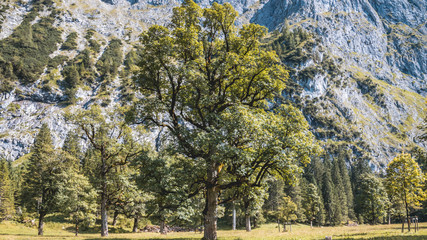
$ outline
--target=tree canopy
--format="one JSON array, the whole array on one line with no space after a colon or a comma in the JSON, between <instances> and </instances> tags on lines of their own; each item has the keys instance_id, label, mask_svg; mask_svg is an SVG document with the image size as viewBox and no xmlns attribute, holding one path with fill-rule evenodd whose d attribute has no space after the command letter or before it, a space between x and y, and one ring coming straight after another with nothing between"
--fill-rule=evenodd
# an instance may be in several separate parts
<instances>
[{"instance_id":1,"label":"tree canopy","mask_svg":"<svg viewBox=\"0 0 427 240\"><path fill-rule=\"evenodd\" d=\"M195 164L201 168L202 178L193 179L198 189L206 191L205 222L205 239L216 239L216 212L220 190L241 186L243 184L258 186L263 178L269 175L280 175L291 182L295 173L301 171L300 166L309 162L309 155L315 151L313 136L308 130L308 125L300 112L291 106L281 105L274 101L284 88L288 74L274 51L264 51L260 43L267 31L265 27L253 24L245 25L238 29L235 25L237 13L228 2L222 5L215 3L210 8L202 9L191 0L186 0L180 7L174 8L171 24L167 27L155 25L141 35L140 70L135 78L136 85L143 96L136 105L131 120L151 126L168 129L167 133L179 153L195 160Z\"/></svg>"}]
</instances>

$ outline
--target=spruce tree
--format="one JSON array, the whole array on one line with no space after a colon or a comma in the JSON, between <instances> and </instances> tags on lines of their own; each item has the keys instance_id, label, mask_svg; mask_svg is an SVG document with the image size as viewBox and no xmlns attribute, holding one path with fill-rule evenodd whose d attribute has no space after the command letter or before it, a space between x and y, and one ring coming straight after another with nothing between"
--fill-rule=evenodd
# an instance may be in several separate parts
<instances>
[{"instance_id":1,"label":"spruce tree","mask_svg":"<svg viewBox=\"0 0 427 240\"><path fill-rule=\"evenodd\" d=\"M322 204L321 197L318 190L316 185L312 183L309 183L306 187L304 192L304 196L302 204L305 211L305 215L310 222L311 228L313 220L320 222L321 220L319 217L319 213L321 213L322 209Z\"/></svg>"},{"instance_id":2,"label":"spruce tree","mask_svg":"<svg viewBox=\"0 0 427 240\"><path fill-rule=\"evenodd\" d=\"M332 172L332 178L335 185L335 189L338 202L337 207L338 216L340 216L340 222L343 221L347 221L348 219L348 214L347 197L345 193L345 190L343 182L342 175L339 164L337 159L334 159L333 163Z\"/></svg>"},{"instance_id":3,"label":"spruce tree","mask_svg":"<svg viewBox=\"0 0 427 240\"><path fill-rule=\"evenodd\" d=\"M347 204L347 208L348 218L350 219L354 219L355 217L354 210L354 206L353 202L354 202L353 192L351 184L350 177L345 161L345 159L349 159L348 152L342 149L341 148L338 157L338 163L344 188L346 194Z\"/></svg>"},{"instance_id":4,"label":"spruce tree","mask_svg":"<svg viewBox=\"0 0 427 240\"><path fill-rule=\"evenodd\" d=\"M38 227L38 235L43 235L44 219L46 215L57 210L57 204L56 195L58 192L58 183L62 180L59 175L66 167L57 155L54 149L52 142L50 130L46 124L43 124L37 136L36 136L34 144L31 150L31 156L24 177L22 198L23 204L29 210L38 213L39 220Z\"/></svg>"},{"instance_id":5,"label":"spruce tree","mask_svg":"<svg viewBox=\"0 0 427 240\"><path fill-rule=\"evenodd\" d=\"M364 180L360 177L364 174L370 174L373 172L372 171L368 164L368 159L364 158L360 158L355 161L355 162L351 172L351 182L353 191L354 201L354 208L355 216L360 224L363 223L363 213L357 203L356 199L361 198L360 194L363 194L358 187L361 183Z\"/></svg>"},{"instance_id":6,"label":"spruce tree","mask_svg":"<svg viewBox=\"0 0 427 240\"><path fill-rule=\"evenodd\" d=\"M332 180L331 171L331 164L330 160L326 159L325 160L325 169L323 177L322 192L323 197L324 201L324 205L326 213L326 220L329 224L334 225L339 224L341 220L340 211L339 213L338 206L337 206L339 201L336 195L335 186Z\"/></svg>"},{"instance_id":7,"label":"spruce tree","mask_svg":"<svg viewBox=\"0 0 427 240\"><path fill-rule=\"evenodd\" d=\"M363 219L369 220L369 223L374 224L378 223L380 217L384 216L386 206L388 201L387 194L383 185L380 179L373 174L365 173L361 175L361 180L357 187L359 193L356 199L357 207L359 212L363 217Z\"/></svg>"},{"instance_id":8,"label":"spruce tree","mask_svg":"<svg viewBox=\"0 0 427 240\"><path fill-rule=\"evenodd\" d=\"M0 160L0 221L7 219L11 217L14 211L14 203L13 186L10 177L9 165L7 161L3 159L4 160Z\"/></svg>"}]
</instances>

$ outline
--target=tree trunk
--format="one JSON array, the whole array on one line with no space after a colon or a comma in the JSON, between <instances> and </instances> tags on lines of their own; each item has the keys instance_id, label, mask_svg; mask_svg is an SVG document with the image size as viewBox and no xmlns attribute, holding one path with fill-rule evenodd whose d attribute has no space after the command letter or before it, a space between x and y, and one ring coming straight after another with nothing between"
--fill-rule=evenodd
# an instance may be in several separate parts
<instances>
[{"instance_id":1,"label":"tree trunk","mask_svg":"<svg viewBox=\"0 0 427 240\"><path fill-rule=\"evenodd\" d=\"M107 179L106 181L107 168L104 155L104 154L103 150L101 154L102 156L102 162L101 171L102 177L101 175L102 180L101 205L101 237L107 237L108 235L108 219L107 198Z\"/></svg>"},{"instance_id":2,"label":"tree trunk","mask_svg":"<svg viewBox=\"0 0 427 240\"><path fill-rule=\"evenodd\" d=\"M218 176L217 167L215 163L210 163L210 167L208 168L207 173L208 179L207 177L208 184L207 182L206 203L205 208L203 212L204 214L204 235L203 240L217 240L217 211L218 199L219 191L216 185L217 185Z\"/></svg>"},{"instance_id":3,"label":"tree trunk","mask_svg":"<svg viewBox=\"0 0 427 240\"><path fill-rule=\"evenodd\" d=\"M286 232L287 231L286 226L286 222L284 222L283 225L284 227L283 232Z\"/></svg>"},{"instance_id":4,"label":"tree trunk","mask_svg":"<svg viewBox=\"0 0 427 240\"><path fill-rule=\"evenodd\" d=\"M140 218L136 217L134 219L133 231L131 232L136 233L138 232L138 227L139 219Z\"/></svg>"},{"instance_id":5,"label":"tree trunk","mask_svg":"<svg viewBox=\"0 0 427 240\"><path fill-rule=\"evenodd\" d=\"M233 203L233 209L232 224L232 230L236 230L236 210L234 200Z\"/></svg>"},{"instance_id":6,"label":"tree trunk","mask_svg":"<svg viewBox=\"0 0 427 240\"><path fill-rule=\"evenodd\" d=\"M279 218L277 221L278 225L278 230L280 234L280 225Z\"/></svg>"},{"instance_id":7,"label":"tree trunk","mask_svg":"<svg viewBox=\"0 0 427 240\"><path fill-rule=\"evenodd\" d=\"M251 225L250 216L247 212L247 214L245 214L246 224L246 231L249 232L251 231Z\"/></svg>"},{"instance_id":8,"label":"tree trunk","mask_svg":"<svg viewBox=\"0 0 427 240\"><path fill-rule=\"evenodd\" d=\"M411 231L410 222L409 209L408 204L406 200L406 196L405 194L405 199L406 215L408 227L408 231L410 232Z\"/></svg>"},{"instance_id":9,"label":"tree trunk","mask_svg":"<svg viewBox=\"0 0 427 240\"><path fill-rule=\"evenodd\" d=\"M292 232L292 221L290 221L290 232Z\"/></svg>"},{"instance_id":10,"label":"tree trunk","mask_svg":"<svg viewBox=\"0 0 427 240\"><path fill-rule=\"evenodd\" d=\"M405 221L403 216L401 219L402 223L402 227L401 231L403 234L404 230L404 225Z\"/></svg>"},{"instance_id":11,"label":"tree trunk","mask_svg":"<svg viewBox=\"0 0 427 240\"><path fill-rule=\"evenodd\" d=\"M44 213L40 213L39 216L38 230L38 234L39 236L43 236L44 223L44 219L45 215Z\"/></svg>"},{"instance_id":12,"label":"tree trunk","mask_svg":"<svg viewBox=\"0 0 427 240\"><path fill-rule=\"evenodd\" d=\"M160 233L163 234L167 234L165 221L163 219L160 223Z\"/></svg>"},{"instance_id":13,"label":"tree trunk","mask_svg":"<svg viewBox=\"0 0 427 240\"><path fill-rule=\"evenodd\" d=\"M79 219L77 218L75 222L75 235L77 238L79 231Z\"/></svg>"},{"instance_id":14,"label":"tree trunk","mask_svg":"<svg viewBox=\"0 0 427 240\"><path fill-rule=\"evenodd\" d=\"M115 227L117 223L118 212L116 209L114 212L112 225Z\"/></svg>"},{"instance_id":15,"label":"tree trunk","mask_svg":"<svg viewBox=\"0 0 427 240\"><path fill-rule=\"evenodd\" d=\"M101 216L101 236L104 237L108 236L108 219L107 202L106 193L103 191L101 195Z\"/></svg>"},{"instance_id":16,"label":"tree trunk","mask_svg":"<svg viewBox=\"0 0 427 240\"><path fill-rule=\"evenodd\" d=\"M310 225L312 230L313 226L312 222L314 221L310 220Z\"/></svg>"},{"instance_id":17,"label":"tree trunk","mask_svg":"<svg viewBox=\"0 0 427 240\"><path fill-rule=\"evenodd\" d=\"M389 211L388 216L388 225L391 225L391 215Z\"/></svg>"}]
</instances>

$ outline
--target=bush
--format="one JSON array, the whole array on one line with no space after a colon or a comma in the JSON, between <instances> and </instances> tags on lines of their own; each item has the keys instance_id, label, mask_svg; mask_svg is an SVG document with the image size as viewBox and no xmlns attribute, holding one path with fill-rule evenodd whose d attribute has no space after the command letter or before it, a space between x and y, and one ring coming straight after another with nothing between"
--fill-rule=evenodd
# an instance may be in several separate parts
<instances>
[{"instance_id":1,"label":"bush","mask_svg":"<svg viewBox=\"0 0 427 240\"><path fill-rule=\"evenodd\" d=\"M77 41L78 34L75 32L73 32L68 35L66 40L61 47L61 50L75 50L77 47Z\"/></svg>"}]
</instances>

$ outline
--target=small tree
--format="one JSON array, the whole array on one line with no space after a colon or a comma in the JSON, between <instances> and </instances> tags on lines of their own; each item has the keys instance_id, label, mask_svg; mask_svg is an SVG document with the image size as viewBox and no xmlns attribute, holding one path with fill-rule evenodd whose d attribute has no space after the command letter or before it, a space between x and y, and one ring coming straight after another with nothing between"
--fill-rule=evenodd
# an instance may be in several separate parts
<instances>
[{"instance_id":1,"label":"small tree","mask_svg":"<svg viewBox=\"0 0 427 240\"><path fill-rule=\"evenodd\" d=\"M295 214L297 210L297 205L292 201L291 197L287 196L284 196L282 199L278 212L279 216L279 218L283 220L284 222L284 231L286 231L286 226L288 222L289 224L292 220L296 220L297 218L296 214Z\"/></svg>"},{"instance_id":2,"label":"small tree","mask_svg":"<svg viewBox=\"0 0 427 240\"><path fill-rule=\"evenodd\" d=\"M307 218L310 222L311 227L313 226L312 224L321 211L322 209L322 202L321 197L319 193L319 191L316 185L312 183L310 183L306 188L304 194L303 203L303 207L305 210L305 214ZM317 222L321 221L317 218Z\"/></svg>"},{"instance_id":3,"label":"small tree","mask_svg":"<svg viewBox=\"0 0 427 240\"><path fill-rule=\"evenodd\" d=\"M88 225L95 222L97 206L96 200L97 194L87 178L83 175L79 173L77 169L69 168L60 175L63 180L58 185L58 193L57 197L58 205L61 206L60 211L68 215L75 226L75 235L78 236L80 224L84 223Z\"/></svg>"},{"instance_id":4,"label":"small tree","mask_svg":"<svg viewBox=\"0 0 427 240\"><path fill-rule=\"evenodd\" d=\"M398 200L402 203L405 209L408 227L408 231L410 231L410 208L417 207L420 205L420 201L424 200L426 196L425 192L423 190L423 185L425 181L425 177L420 168L413 158L408 154L402 153L395 157L389 164L386 171L387 173L387 186L390 196Z\"/></svg>"}]
</instances>

